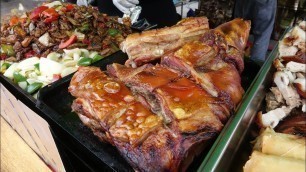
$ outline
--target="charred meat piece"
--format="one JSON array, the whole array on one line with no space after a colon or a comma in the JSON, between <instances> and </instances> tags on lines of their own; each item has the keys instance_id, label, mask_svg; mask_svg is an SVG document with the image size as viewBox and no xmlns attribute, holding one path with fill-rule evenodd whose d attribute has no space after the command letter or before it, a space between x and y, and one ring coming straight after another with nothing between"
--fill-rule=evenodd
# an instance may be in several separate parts
<instances>
[{"instance_id":1,"label":"charred meat piece","mask_svg":"<svg viewBox=\"0 0 306 172\"><path fill-rule=\"evenodd\" d=\"M153 132L157 130L162 130L162 118L154 114L148 109L138 102L134 102L128 106L125 110L125 112L120 115L111 115L108 120L108 124L112 124L109 130L110 135L114 138L112 139L116 141L126 142L133 146L139 145Z\"/></svg>"},{"instance_id":2,"label":"charred meat piece","mask_svg":"<svg viewBox=\"0 0 306 172\"><path fill-rule=\"evenodd\" d=\"M69 89L69 92L78 98L73 102L72 109L79 115L81 120L90 128L94 131L99 131L99 135L104 136L105 134L110 137L115 141L121 141L126 142L132 145L138 144L145 139L148 134L152 132L162 124L162 119L151 112L140 103L136 102L131 92L121 82L107 76L98 68L90 68L82 67L72 79ZM106 140L102 137L101 140ZM110 138L107 138L108 142Z\"/></svg>"},{"instance_id":3,"label":"charred meat piece","mask_svg":"<svg viewBox=\"0 0 306 172\"><path fill-rule=\"evenodd\" d=\"M186 76L191 77L206 91L211 95L215 97L221 97L225 100L227 100L228 104L231 108L236 106L240 101L244 92L243 88L241 86L241 79L239 73L234 66L230 63L226 63L216 52L214 48L198 41L195 41L185 45L180 49L175 52L163 57L162 64L179 71L183 72Z\"/></svg>"},{"instance_id":4,"label":"charred meat piece","mask_svg":"<svg viewBox=\"0 0 306 172\"><path fill-rule=\"evenodd\" d=\"M23 47L28 47L33 39L33 37L29 36L30 37L26 37L21 43Z\"/></svg>"},{"instance_id":5,"label":"charred meat piece","mask_svg":"<svg viewBox=\"0 0 306 172\"><path fill-rule=\"evenodd\" d=\"M162 109L154 93L154 90L173 81L174 80L179 78L181 76L177 72L158 65L157 66L147 65L137 68L131 68L121 65L117 64L113 64L108 66L109 73L111 73L116 76L127 85L141 102L146 106L150 108L155 113L163 116L166 123L168 123L172 121L170 117L161 111Z\"/></svg>"},{"instance_id":6,"label":"charred meat piece","mask_svg":"<svg viewBox=\"0 0 306 172\"><path fill-rule=\"evenodd\" d=\"M156 30L145 31L141 33L136 33L129 35L126 39L121 45L121 51L128 53L129 59L126 63L126 65L135 67L148 62L158 59L165 54L178 48L188 42L199 39L208 29L208 22L207 18L203 17L192 18L184 19L174 26L167 28L160 29Z\"/></svg>"},{"instance_id":7,"label":"charred meat piece","mask_svg":"<svg viewBox=\"0 0 306 172\"><path fill-rule=\"evenodd\" d=\"M242 72L244 68L243 55L249 34L250 28L250 21L246 21L238 18L223 24L212 30L211 30L203 35L203 36L200 40L205 43L219 50L219 54L222 54L222 57L225 61L233 63L236 67L237 69L240 73Z\"/></svg>"},{"instance_id":8,"label":"charred meat piece","mask_svg":"<svg viewBox=\"0 0 306 172\"><path fill-rule=\"evenodd\" d=\"M123 43L123 49L128 53L130 60L125 64L134 67L162 56L162 64L153 65L147 64L137 68L132 68L117 64L107 66L107 75L96 68L85 67L76 72L71 81L69 89L72 95L76 97L72 107L74 111L78 113L82 121L93 130L96 135L116 146L120 153L131 165L137 171L185 171L196 154L202 151L205 147L221 130L232 112L242 98L243 90L241 86L240 73L243 68L242 54L249 31L249 23L239 19L223 25L203 36L201 40L194 40L204 33L205 29L198 26L202 18L195 18L179 23L174 27L151 31L140 34L134 34ZM186 41L184 46L180 48L183 44L177 45L181 40ZM164 51L168 53L165 57Z\"/></svg>"},{"instance_id":9,"label":"charred meat piece","mask_svg":"<svg viewBox=\"0 0 306 172\"><path fill-rule=\"evenodd\" d=\"M101 141L106 141L116 146L120 153L131 165L135 170L142 171L175 171L186 170L194 156L205 148L209 140L215 137L220 131L223 125L214 113L209 103L217 104L216 98L213 98L206 93L197 85L186 78L182 78L176 81L170 83L163 81L157 86L156 90L168 105L164 104L168 109L172 110L180 105L186 112L186 114L175 113L173 125L165 126L161 117L153 113L136 99L123 83L106 75L99 68L91 67L82 67L75 74L72 79L69 88L69 92L76 97L73 103L72 108L79 116L82 122L92 130L95 135L99 137ZM161 70L167 70L159 66L154 68L156 75L161 75ZM148 80L143 79L138 81L152 81L152 75L148 75ZM171 71L166 74L173 75Z\"/></svg>"},{"instance_id":10,"label":"charred meat piece","mask_svg":"<svg viewBox=\"0 0 306 172\"><path fill-rule=\"evenodd\" d=\"M85 67L79 69L72 79L69 90L77 98L73 103L72 108L79 116L83 123L93 130L94 134L98 136L101 140L110 142L115 145L123 156L132 165L135 170L144 171L178 171L181 163L185 157L181 154L188 152L191 146L198 141L208 139L214 136L209 134L204 137L199 138L195 141L185 138L174 130L171 130L164 126L160 117L156 115L136 101L133 97L120 82L115 82L121 87L116 89L105 89L105 85L116 81L108 77L98 68L89 68ZM105 99L110 102L114 104L106 103ZM104 128L102 123L107 124ZM112 107L116 106L116 110ZM107 116L105 112L109 112ZM94 106L98 104L101 106ZM157 164L152 166L151 164Z\"/></svg>"},{"instance_id":11,"label":"charred meat piece","mask_svg":"<svg viewBox=\"0 0 306 172\"><path fill-rule=\"evenodd\" d=\"M186 78L181 78L180 74L173 70L159 65L147 67L141 71L138 71L139 68L134 69L121 66L117 64L115 65L109 65L115 67L108 67L108 69L112 69L113 74L116 67L116 76L123 76L119 77L133 92L137 97L139 101L143 102L143 104L149 106L152 111L163 116L165 124L178 120L184 119L190 117L198 118L196 121L205 126L205 122L199 119L206 120L212 113L211 121L215 124L219 122L215 115L220 116L220 120L225 121L229 115L229 109L223 109L222 105L224 104L223 99L214 98L209 94L203 90L196 84ZM125 73L129 70L133 72L129 72L132 76L130 77L126 75L120 75L120 73ZM214 114L211 110L213 107L218 113ZM184 128L184 122L182 122L181 128ZM195 128L202 128L193 124ZM189 119L186 123L192 123ZM206 118L202 116L207 114ZM220 108L218 104L221 104ZM202 104L204 108L201 108Z\"/></svg>"},{"instance_id":12,"label":"charred meat piece","mask_svg":"<svg viewBox=\"0 0 306 172\"><path fill-rule=\"evenodd\" d=\"M97 117L96 119L93 115L93 111L89 101L87 100L89 99L82 98L78 98L74 100L71 107L74 112L77 113L80 119L83 123L85 125L92 130L95 135L102 141L104 142L108 142L113 143L107 135L106 132L102 126L101 127L100 122Z\"/></svg>"},{"instance_id":13,"label":"charred meat piece","mask_svg":"<svg viewBox=\"0 0 306 172\"><path fill-rule=\"evenodd\" d=\"M124 99L128 99L131 95L130 91L121 83L117 82L114 80L107 80L108 77L102 72L101 72L99 68L82 68L78 71L78 75L73 76L69 89L69 92L74 96L79 97L82 99L88 99L89 104L92 110L97 109L97 111L90 112L88 118L94 118L99 121L105 131L110 126L107 124L109 115L120 114L127 108L128 104ZM98 109L102 107L107 107L100 110Z\"/></svg>"},{"instance_id":14,"label":"charred meat piece","mask_svg":"<svg viewBox=\"0 0 306 172\"><path fill-rule=\"evenodd\" d=\"M214 29L213 31L218 34L224 36L226 42L228 46L233 47L238 50L238 51L243 52L247 42L249 34L250 28L250 21L243 20L243 19L238 18L223 24Z\"/></svg>"},{"instance_id":15,"label":"charred meat piece","mask_svg":"<svg viewBox=\"0 0 306 172\"><path fill-rule=\"evenodd\" d=\"M218 118L218 116L214 114L213 107L223 103L218 99L214 98L211 96L197 85L188 79L183 77L173 82L164 85L156 89L156 96L160 103L161 108L163 113L171 118L173 122L173 125L177 125L179 131L183 133L190 134L194 134L198 133L202 131L209 132L213 131L216 132L220 131L223 125ZM221 114L222 118L226 120L226 117L230 114Z\"/></svg>"},{"instance_id":16,"label":"charred meat piece","mask_svg":"<svg viewBox=\"0 0 306 172\"><path fill-rule=\"evenodd\" d=\"M17 40L17 35L9 35L4 39L2 40L1 38L1 43L15 43L18 39Z\"/></svg>"},{"instance_id":17,"label":"charred meat piece","mask_svg":"<svg viewBox=\"0 0 306 172\"><path fill-rule=\"evenodd\" d=\"M244 67L243 60L243 53L249 33L250 23L241 19L236 19L219 26L215 29L206 32L200 40L187 43L181 48L163 57L161 63L169 67L182 72L187 76L192 76L198 84L199 84L209 93L214 97L223 96L224 100L230 97L230 101L228 103L235 107L239 102L244 92L239 81L241 80L239 73L241 73Z\"/></svg>"},{"instance_id":18,"label":"charred meat piece","mask_svg":"<svg viewBox=\"0 0 306 172\"><path fill-rule=\"evenodd\" d=\"M179 156L180 149L181 143L181 136L176 134L170 130L163 128L159 128L155 133L150 135L147 139L143 141L141 145L134 147L127 143L123 142L115 142L115 144L118 149L120 153L132 166L136 171L179 171L179 165L183 156Z\"/></svg>"},{"instance_id":19,"label":"charred meat piece","mask_svg":"<svg viewBox=\"0 0 306 172\"><path fill-rule=\"evenodd\" d=\"M112 64L107 66L107 71L110 76L118 78L122 81L124 81L129 80L129 79L145 69L146 68L152 67L152 65L150 64L146 64L140 67L136 68L130 68L120 64L114 63Z\"/></svg>"},{"instance_id":20,"label":"charred meat piece","mask_svg":"<svg viewBox=\"0 0 306 172\"><path fill-rule=\"evenodd\" d=\"M174 80L179 78L180 76L180 74L176 71L172 70L168 68L163 67L159 65L158 65L147 68L146 68L142 71L138 73L124 82L130 87L139 86L139 84L143 83L146 85L146 89L151 92L155 90L157 88L161 86L171 82Z\"/></svg>"},{"instance_id":21,"label":"charred meat piece","mask_svg":"<svg viewBox=\"0 0 306 172\"><path fill-rule=\"evenodd\" d=\"M305 119L306 117L306 113L304 112L298 112L298 110L293 110L291 114L279 123L279 125L274 129L278 132L290 134L294 135L298 135L304 137L306 137L306 123Z\"/></svg>"},{"instance_id":22,"label":"charred meat piece","mask_svg":"<svg viewBox=\"0 0 306 172\"><path fill-rule=\"evenodd\" d=\"M220 64L221 68L217 70L214 70L206 72L201 72L201 71L197 69L198 74L203 78L208 78L211 82L219 92L218 96L226 101L228 105L232 108L237 106L242 98L244 91L241 85L241 78L238 72L234 66L230 64L226 63L221 64L223 65Z\"/></svg>"},{"instance_id":23,"label":"charred meat piece","mask_svg":"<svg viewBox=\"0 0 306 172\"><path fill-rule=\"evenodd\" d=\"M207 91L216 98L218 96L218 92L214 86L208 78L202 77L201 77L195 69L199 63L200 66L201 65L207 64L209 61L215 58L216 54L212 48L200 42L196 41L185 45L180 49L175 52L163 57L161 64L162 62L162 64L179 71L183 72L184 75L189 76L187 77L192 76L198 84L199 84Z\"/></svg>"}]
</instances>

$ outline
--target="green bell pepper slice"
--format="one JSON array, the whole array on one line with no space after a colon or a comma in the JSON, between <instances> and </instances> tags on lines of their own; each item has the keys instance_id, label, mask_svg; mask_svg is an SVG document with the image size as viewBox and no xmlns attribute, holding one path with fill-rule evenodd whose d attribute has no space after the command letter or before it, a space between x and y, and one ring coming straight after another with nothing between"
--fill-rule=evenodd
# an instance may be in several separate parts
<instances>
[{"instance_id":1,"label":"green bell pepper slice","mask_svg":"<svg viewBox=\"0 0 306 172\"><path fill-rule=\"evenodd\" d=\"M19 73L20 72L14 72L13 74L13 78L15 83L26 81L27 78Z\"/></svg>"},{"instance_id":2,"label":"green bell pepper slice","mask_svg":"<svg viewBox=\"0 0 306 172\"><path fill-rule=\"evenodd\" d=\"M104 58L104 57L98 54L94 56L92 60L92 63L96 62Z\"/></svg>"},{"instance_id":3,"label":"green bell pepper slice","mask_svg":"<svg viewBox=\"0 0 306 172\"><path fill-rule=\"evenodd\" d=\"M87 66L91 64L92 64L92 59L91 58L83 57L85 58L81 58L78 62L78 65L81 66Z\"/></svg>"},{"instance_id":4,"label":"green bell pepper slice","mask_svg":"<svg viewBox=\"0 0 306 172\"><path fill-rule=\"evenodd\" d=\"M87 23L84 24L78 29L82 32L86 32L90 30L89 28L89 24Z\"/></svg>"},{"instance_id":5,"label":"green bell pepper slice","mask_svg":"<svg viewBox=\"0 0 306 172\"><path fill-rule=\"evenodd\" d=\"M116 29L112 29L112 28L108 30L108 34L113 37L117 35L119 32L120 31Z\"/></svg>"},{"instance_id":6,"label":"green bell pepper slice","mask_svg":"<svg viewBox=\"0 0 306 172\"><path fill-rule=\"evenodd\" d=\"M31 84L27 87L27 92L31 94L35 93L37 91L42 87L43 83L36 82Z\"/></svg>"},{"instance_id":7,"label":"green bell pepper slice","mask_svg":"<svg viewBox=\"0 0 306 172\"><path fill-rule=\"evenodd\" d=\"M0 72L3 73L12 65L9 63L4 62L1 67Z\"/></svg>"},{"instance_id":8,"label":"green bell pepper slice","mask_svg":"<svg viewBox=\"0 0 306 172\"><path fill-rule=\"evenodd\" d=\"M14 56L15 54L15 52L13 46L11 45L2 44L1 47L1 53L3 53L7 55L8 56Z\"/></svg>"}]
</instances>

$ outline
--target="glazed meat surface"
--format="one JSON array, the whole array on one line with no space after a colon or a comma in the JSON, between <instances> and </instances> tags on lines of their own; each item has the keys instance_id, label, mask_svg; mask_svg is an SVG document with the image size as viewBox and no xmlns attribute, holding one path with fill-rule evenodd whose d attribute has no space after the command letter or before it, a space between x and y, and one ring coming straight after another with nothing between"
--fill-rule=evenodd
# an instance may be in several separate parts
<instances>
[{"instance_id":1,"label":"glazed meat surface","mask_svg":"<svg viewBox=\"0 0 306 172\"><path fill-rule=\"evenodd\" d=\"M152 110L156 114L163 116L165 123L170 123L174 121L183 121L188 117L188 122L184 124L187 129L187 125L193 126L199 130L205 128L206 122L210 121L216 125L215 129L219 130L222 126L216 117L211 107L224 103L221 99L215 98L202 89L195 83L185 77L179 72L161 65L150 66L139 72L138 68L135 69L129 68L119 64L113 64L108 66L109 73L113 73L114 76L120 76L120 73L129 69L132 76L128 76L128 72L124 74L125 78L118 78L121 80L131 89L133 93L141 102ZM229 113L223 113L219 116L229 116ZM196 120L192 120L189 117L199 118ZM196 122L197 122L203 126L196 126ZM184 128L182 125L185 122L181 122L181 127ZM190 130L185 132L194 132ZM138 73L134 75L136 70Z\"/></svg>"},{"instance_id":2,"label":"glazed meat surface","mask_svg":"<svg viewBox=\"0 0 306 172\"><path fill-rule=\"evenodd\" d=\"M199 99L205 97L205 92L191 81L183 77L174 82L162 82L151 89L160 92L159 96L164 98L165 103L170 105L167 107L163 107L169 109L173 120L170 125L165 125L161 116L154 114L145 106L137 100L129 89L119 80L108 76L98 68L92 67L82 67L73 77L68 91L76 98L73 103L72 108L79 116L82 122L92 130L94 134L102 140L110 143L117 147L120 152L132 166L135 170L146 171L176 171L187 168L185 158L192 158L195 154L188 155L188 152L192 151L196 148L202 150L206 145L203 141L213 138L221 129L223 125L207 103L218 103L213 99ZM151 66L156 75L162 75L164 73L178 77L174 72L165 72L166 68ZM185 113L175 110L179 105ZM181 90L184 94L178 95ZM142 82L152 81L149 79ZM167 106L163 103L162 106Z\"/></svg>"},{"instance_id":3,"label":"glazed meat surface","mask_svg":"<svg viewBox=\"0 0 306 172\"><path fill-rule=\"evenodd\" d=\"M156 30L145 31L141 33L135 33L128 36L125 41L121 43L121 50L128 54L129 59L126 63L126 65L135 67L154 60L158 59L165 54L176 49L180 47L186 43L194 40L198 40L209 28L208 23L208 19L205 17L197 17L191 18L184 19L176 24L175 26L169 27L164 28Z\"/></svg>"},{"instance_id":4,"label":"glazed meat surface","mask_svg":"<svg viewBox=\"0 0 306 172\"><path fill-rule=\"evenodd\" d=\"M231 105L235 107L239 102L244 92L241 86L240 81L241 79L239 74L241 73L244 67L243 60L243 54L250 28L250 23L241 19L235 19L216 28L205 33L199 41L194 41L186 44L181 48L163 57L161 63L169 67L182 72L188 76L192 76L202 88L215 97L223 97L223 99L231 99L227 102Z\"/></svg>"},{"instance_id":5,"label":"glazed meat surface","mask_svg":"<svg viewBox=\"0 0 306 172\"><path fill-rule=\"evenodd\" d=\"M82 67L73 77L70 84L69 91L76 98L73 103L72 108L79 116L83 123L89 127L101 140L106 141L116 146L120 153L131 165L137 171L186 171L195 156L203 151L220 132L242 98L244 91L241 86L240 72L244 69L243 58L243 52L249 32L249 22L240 19L236 19L213 30L207 31L197 40L191 41L162 56L161 64L146 64L137 68L133 68L118 64L111 64L107 66L107 72L102 72L99 68L91 67ZM142 64L147 60L140 58ZM139 39L143 38L138 34ZM146 39L146 34L142 37Z\"/></svg>"},{"instance_id":6,"label":"glazed meat surface","mask_svg":"<svg viewBox=\"0 0 306 172\"><path fill-rule=\"evenodd\" d=\"M70 93L78 98L73 103L72 108L80 117L83 123L93 130L99 136L107 136L107 138L102 137L101 140L113 143L113 141L123 141L128 143L134 145L145 139L148 134L162 125L162 119L151 112L134 99L134 97L124 84L117 80L107 76L98 68L91 67L93 68L82 67L72 79L69 89Z\"/></svg>"}]
</instances>

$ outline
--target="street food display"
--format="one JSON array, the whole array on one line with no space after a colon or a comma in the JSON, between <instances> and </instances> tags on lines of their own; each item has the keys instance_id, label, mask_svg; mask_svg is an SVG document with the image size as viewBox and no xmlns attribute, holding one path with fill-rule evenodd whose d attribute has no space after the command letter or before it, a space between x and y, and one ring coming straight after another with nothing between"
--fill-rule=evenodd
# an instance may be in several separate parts
<instances>
[{"instance_id":1,"label":"street food display","mask_svg":"<svg viewBox=\"0 0 306 172\"><path fill-rule=\"evenodd\" d=\"M239 19L235 19L212 30L207 30L196 40L192 39L177 48L160 55L161 60L159 64L154 65L147 62L157 58L151 51L136 57L139 64L145 64L137 68L117 64L109 64L105 72L95 67L81 67L74 75L70 83L69 92L76 98L72 105L72 110L77 113L82 122L102 141L107 142L117 147L121 154L136 171L185 171L194 157L198 154L208 145L209 141L217 136L241 100L244 92L240 80L240 74L244 68L243 53L250 30L250 22ZM137 40L152 39L150 35L143 33L135 36ZM179 25L167 28L166 32L175 34ZM176 41L162 42L169 45L160 48L171 47L176 47L169 44L176 44ZM164 30L156 30L154 36L160 34ZM176 35L178 40L184 36L183 35ZM156 42L151 50L156 51ZM196 20L193 18L182 21L188 23L188 20ZM130 54L130 60L134 60L134 56ZM140 48L147 44L140 44ZM127 40L131 40L128 35Z\"/></svg>"},{"instance_id":2,"label":"street food display","mask_svg":"<svg viewBox=\"0 0 306 172\"><path fill-rule=\"evenodd\" d=\"M57 1L49 3L45 3L20 16L11 16L7 22L1 23L1 72L6 77L11 79L23 89L32 94L36 92L40 88L76 71L79 66L87 66L119 50L119 46L126 36L132 32L128 23L126 25L118 23L117 17L112 17L99 13L97 8L90 6L78 6L74 4L64 3Z\"/></svg>"},{"instance_id":3,"label":"street food display","mask_svg":"<svg viewBox=\"0 0 306 172\"><path fill-rule=\"evenodd\" d=\"M305 49L306 21L300 23L289 31L280 42L278 49L280 55L274 60L273 65L276 70L273 76L273 84L266 96L265 100L265 108L264 112L260 111L257 116L257 121L261 129L261 134L257 138L255 142L254 150L244 167L244 171L301 171L301 172L306 170L305 164L305 148L306 144L305 140L306 134L306 79L305 81L306 63Z\"/></svg>"},{"instance_id":4,"label":"street food display","mask_svg":"<svg viewBox=\"0 0 306 172\"><path fill-rule=\"evenodd\" d=\"M301 22L299 25L294 27L290 32L285 35L284 39L280 41L279 50L279 57L274 60L274 66L276 70L273 77L273 85L270 89L271 91L266 96L266 113L259 112L258 116L259 124L263 127L270 127L274 128L278 131L290 134L300 135L306 137L306 120L299 120L306 116L306 82L305 77L306 73L306 47L305 49L306 22ZM296 120L292 119L296 117Z\"/></svg>"},{"instance_id":5,"label":"street food display","mask_svg":"<svg viewBox=\"0 0 306 172\"><path fill-rule=\"evenodd\" d=\"M41 4L20 16L14 15L9 17L9 20L1 23L1 44L0 69L1 79L24 90L32 99L49 87L61 86L56 89L61 100L50 98L49 103L56 103L55 109L43 107L43 96L48 95L45 91L34 105L44 113L53 113L48 118L59 118L64 121L59 113L68 114L65 120L78 116L77 123L68 123L78 125L78 131L69 128L68 133L76 139L71 131L83 132L91 136L94 143L103 144L113 148L118 155L107 159L107 163L123 157L123 166L117 169L132 168L136 171L188 171L194 159L211 146L218 135L223 136L227 134L220 134L222 130L240 133L245 124L253 121L234 120L236 129L225 126L238 109L245 112L249 106L241 107L249 93L244 95L245 91L242 86L245 65L244 52L248 39L251 25L250 21L235 19L211 29L209 27L209 19L205 17L193 17L183 19L174 26L144 31L139 33L132 33L130 19L119 20L124 24L118 22L118 17L101 14L95 6L82 6L56 1ZM306 63L305 48L306 22L304 21L291 29L279 43L279 56L274 60L272 84L266 95L263 107L256 117L256 126L262 130L254 143L254 148L250 158L243 167L243 171L305 171L306 103L306 83L305 79ZM114 61L103 59L117 51L121 51ZM90 148L79 140L77 142L88 150L96 149L95 145ZM109 167L114 168L120 160ZM68 129L57 121L61 128ZM103 62L103 65L96 65L98 61ZM61 78L63 82L53 83ZM85 136L80 134L77 138Z\"/></svg>"}]
</instances>

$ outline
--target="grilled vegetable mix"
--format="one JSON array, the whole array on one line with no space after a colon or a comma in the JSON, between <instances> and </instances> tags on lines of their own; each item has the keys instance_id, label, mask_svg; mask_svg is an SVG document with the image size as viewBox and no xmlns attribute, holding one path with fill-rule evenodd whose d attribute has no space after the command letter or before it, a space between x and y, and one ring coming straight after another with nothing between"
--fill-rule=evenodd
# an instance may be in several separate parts
<instances>
[{"instance_id":1,"label":"grilled vegetable mix","mask_svg":"<svg viewBox=\"0 0 306 172\"><path fill-rule=\"evenodd\" d=\"M19 62L12 62L1 60L1 73L6 77L12 80L17 84L24 90L31 94L34 94L35 98L37 92L40 88L49 84L76 71L79 66L87 66L103 58L98 52L94 51L89 51L85 49L76 48L74 49L63 49L63 53L59 53L53 52L47 55L46 58L31 57L23 60Z\"/></svg>"},{"instance_id":2,"label":"grilled vegetable mix","mask_svg":"<svg viewBox=\"0 0 306 172\"><path fill-rule=\"evenodd\" d=\"M102 56L106 56L118 51L119 44L123 41L126 36L131 33L130 27L117 22L118 17L112 17L99 13L98 9L94 7L78 6L73 4L63 3L59 1L54 1L35 8L21 16L12 16L8 22L1 25L1 54L0 59L13 62L32 57L45 57L52 52L63 52L63 49L85 48L90 51L96 51ZM90 62L85 62L83 63L87 64Z\"/></svg>"}]
</instances>

